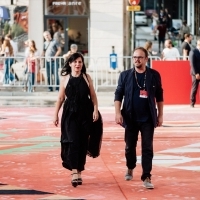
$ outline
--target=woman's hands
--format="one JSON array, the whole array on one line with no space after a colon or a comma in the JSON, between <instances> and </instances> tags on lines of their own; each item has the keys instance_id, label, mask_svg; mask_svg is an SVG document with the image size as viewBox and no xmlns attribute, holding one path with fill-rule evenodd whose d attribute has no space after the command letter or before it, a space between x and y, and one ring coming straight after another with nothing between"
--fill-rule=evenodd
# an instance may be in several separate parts
<instances>
[{"instance_id":1,"label":"woman's hands","mask_svg":"<svg viewBox=\"0 0 200 200\"><path fill-rule=\"evenodd\" d=\"M53 124L57 127L59 123L59 117L57 116L55 116L53 120Z\"/></svg>"},{"instance_id":2,"label":"woman's hands","mask_svg":"<svg viewBox=\"0 0 200 200\"><path fill-rule=\"evenodd\" d=\"M99 117L98 110L94 110L93 113L93 122L97 121Z\"/></svg>"}]
</instances>

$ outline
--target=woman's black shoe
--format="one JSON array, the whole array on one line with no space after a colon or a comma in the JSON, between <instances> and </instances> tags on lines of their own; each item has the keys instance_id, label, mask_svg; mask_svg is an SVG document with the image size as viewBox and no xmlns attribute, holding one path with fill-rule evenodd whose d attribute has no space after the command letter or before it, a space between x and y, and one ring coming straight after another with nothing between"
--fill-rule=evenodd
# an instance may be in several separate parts
<instances>
[{"instance_id":1,"label":"woman's black shoe","mask_svg":"<svg viewBox=\"0 0 200 200\"><path fill-rule=\"evenodd\" d=\"M82 185L82 178L78 178L78 185Z\"/></svg>"},{"instance_id":2,"label":"woman's black shoe","mask_svg":"<svg viewBox=\"0 0 200 200\"><path fill-rule=\"evenodd\" d=\"M71 183L73 187L77 187L78 185L78 178L74 179L73 180L72 178ZM76 174L78 173L73 173L72 176L75 174Z\"/></svg>"}]
</instances>

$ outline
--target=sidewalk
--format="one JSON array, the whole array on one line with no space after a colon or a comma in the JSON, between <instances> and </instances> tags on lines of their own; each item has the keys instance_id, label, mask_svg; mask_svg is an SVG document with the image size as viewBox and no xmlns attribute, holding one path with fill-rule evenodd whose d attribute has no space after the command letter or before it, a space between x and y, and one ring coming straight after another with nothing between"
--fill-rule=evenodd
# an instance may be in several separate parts
<instances>
[{"instance_id":1,"label":"sidewalk","mask_svg":"<svg viewBox=\"0 0 200 200\"><path fill-rule=\"evenodd\" d=\"M17 91L0 91L0 106L4 105L15 106L19 106L22 102L25 107L30 106L50 106L55 105L58 95L58 92L47 92L46 93L45 88L41 88L41 91L32 93L22 92L20 87L19 89L18 87ZM99 106L113 106L114 104L114 89L108 89L107 91L101 92L97 92L97 95Z\"/></svg>"}]
</instances>

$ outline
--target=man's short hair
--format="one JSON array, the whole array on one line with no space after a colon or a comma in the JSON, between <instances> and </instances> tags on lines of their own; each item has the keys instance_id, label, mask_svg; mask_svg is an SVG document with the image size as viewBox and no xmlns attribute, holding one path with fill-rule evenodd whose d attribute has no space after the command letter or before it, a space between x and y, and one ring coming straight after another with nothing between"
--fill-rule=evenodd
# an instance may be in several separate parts
<instances>
[{"instance_id":1,"label":"man's short hair","mask_svg":"<svg viewBox=\"0 0 200 200\"><path fill-rule=\"evenodd\" d=\"M78 46L75 44L71 44L70 48L74 48L78 49Z\"/></svg>"},{"instance_id":2,"label":"man's short hair","mask_svg":"<svg viewBox=\"0 0 200 200\"><path fill-rule=\"evenodd\" d=\"M184 37L185 39L190 37L191 36L193 35L189 33L185 33L187 34L184 34Z\"/></svg>"},{"instance_id":3,"label":"man's short hair","mask_svg":"<svg viewBox=\"0 0 200 200\"><path fill-rule=\"evenodd\" d=\"M133 50L133 54L136 50L140 50L144 52L145 53L145 57L148 57L148 51L143 47L137 47Z\"/></svg>"}]
</instances>

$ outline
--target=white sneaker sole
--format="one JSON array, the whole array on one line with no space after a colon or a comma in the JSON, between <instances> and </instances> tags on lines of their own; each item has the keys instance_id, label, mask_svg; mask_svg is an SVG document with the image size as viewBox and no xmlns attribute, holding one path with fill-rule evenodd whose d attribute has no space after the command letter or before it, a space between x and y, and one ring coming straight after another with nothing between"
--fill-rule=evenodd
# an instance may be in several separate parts
<instances>
[{"instance_id":1,"label":"white sneaker sole","mask_svg":"<svg viewBox=\"0 0 200 200\"><path fill-rule=\"evenodd\" d=\"M154 189L154 186L147 186L143 185L143 187L145 187L147 189Z\"/></svg>"}]
</instances>

